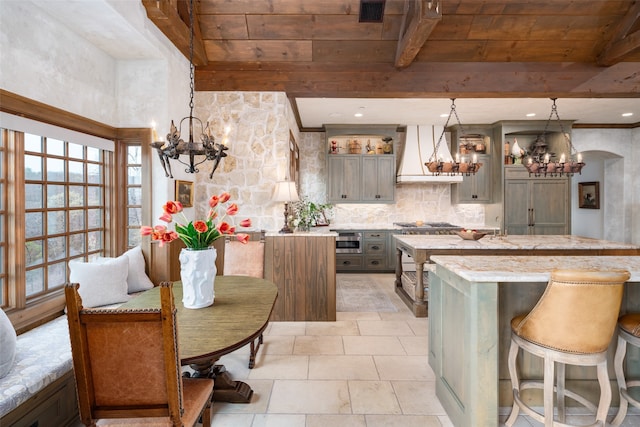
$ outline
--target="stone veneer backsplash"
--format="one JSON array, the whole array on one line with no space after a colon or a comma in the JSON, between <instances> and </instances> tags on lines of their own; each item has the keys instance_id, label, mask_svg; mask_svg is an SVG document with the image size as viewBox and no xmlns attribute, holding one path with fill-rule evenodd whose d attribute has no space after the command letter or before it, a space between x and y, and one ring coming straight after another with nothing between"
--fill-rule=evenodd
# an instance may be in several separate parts
<instances>
[{"instance_id":1,"label":"stone veneer backsplash","mask_svg":"<svg viewBox=\"0 0 640 427\"><path fill-rule=\"evenodd\" d=\"M283 226L283 204L271 201L275 182L285 178L288 165L288 143L290 134L294 135L300 150L300 195L318 203L326 203L326 158L327 152L324 132L298 132L294 116L286 96L278 92L196 92L195 116L209 120L213 135L223 136L225 125L231 125L228 156L224 159L210 181L207 172L196 175L195 192L195 206L198 217L204 215L210 195L228 191L240 208L239 217L252 219L254 229L277 231ZM387 228L393 226L393 222L422 220L427 221L444 221L466 226L484 226L484 209L482 205L451 205L451 189L449 184L404 184L396 187L396 202L392 204L335 204L330 220L332 227L367 228Z\"/></svg>"}]
</instances>

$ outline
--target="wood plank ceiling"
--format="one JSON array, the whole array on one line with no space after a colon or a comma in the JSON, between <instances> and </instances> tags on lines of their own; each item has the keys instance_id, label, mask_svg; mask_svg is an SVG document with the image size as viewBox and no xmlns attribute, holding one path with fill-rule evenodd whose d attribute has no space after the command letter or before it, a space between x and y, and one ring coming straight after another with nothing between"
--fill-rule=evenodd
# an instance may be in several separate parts
<instances>
[{"instance_id":1,"label":"wood plank ceiling","mask_svg":"<svg viewBox=\"0 0 640 427\"><path fill-rule=\"evenodd\" d=\"M196 91L284 91L291 97L571 97L640 97L640 0L443 0L439 1L411 0L196 0L194 61L196 65L195 84ZM149 17L188 58L188 0L142 0ZM380 1L384 8L381 22L359 22L361 3Z\"/></svg>"}]
</instances>

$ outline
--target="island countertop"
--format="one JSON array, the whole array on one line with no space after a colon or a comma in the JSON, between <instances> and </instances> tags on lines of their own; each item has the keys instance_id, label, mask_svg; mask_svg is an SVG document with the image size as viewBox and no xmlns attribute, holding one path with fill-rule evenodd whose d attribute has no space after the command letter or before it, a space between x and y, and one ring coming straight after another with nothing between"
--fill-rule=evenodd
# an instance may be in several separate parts
<instances>
[{"instance_id":1,"label":"island countertop","mask_svg":"<svg viewBox=\"0 0 640 427\"><path fill-rule=\"evenodd\" d=\"M545 257L529 256L471 256L462 258L458 256L442 255L435 255L431 257L431 261L458 275L462 278L471 282L547 282L553 269L595 269L599 270L616 269L624 269L631 273L630 282L640 282L640 256L608 256L604 257L582 256Z\"/></svg>"},{"instance_id":2,"label":"island countertop","mask_svg":"<svg viewBox=\"0 0 640 427\"><path fill-rule=\"evenodd\" d=\"M640 255L640 246L627 243L610 241L570 235L521 235L497 236L487 235L479 240L464 240L456 235L396 235L397 243L401 243L412 249L427 250L470 250L499 249L538 250L545 249L582 250L603 249L638 250Z\"/></svg>"}]
</instances>

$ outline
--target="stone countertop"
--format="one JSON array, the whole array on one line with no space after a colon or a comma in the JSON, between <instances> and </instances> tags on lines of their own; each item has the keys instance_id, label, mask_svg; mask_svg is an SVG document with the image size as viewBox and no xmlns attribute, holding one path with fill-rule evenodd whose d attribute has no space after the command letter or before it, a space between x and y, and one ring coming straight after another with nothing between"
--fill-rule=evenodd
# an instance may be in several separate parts
<instances>
[{"instance_id":1,"label":"stone countertop","mask_svg":"<svg viewBox=\"0 0 640 427\"><path fill-rule=\"evenodd\" d=\"M294 231L293 233L289 233L269 232L265 233L265 237L289 237L293 236L298 237L337 237L337 233L328 229L328 227L319 227L317 228L312 228L309 232L304 232Z\"/></svg>"},{"instance_id":2,"label":"stone countertop","mask_svg":"<svg viewBox=\"0 0 640 427\"><path fill-rule=\"evenodd\" d=\"M397 241L415 249L431 250L436 249L488 249L517 249L526 250L545 249L549 250L554 249L640 249L640 246L630 244L569 235L521 235L497 236L487 235L479 240L464 240L456 235L395 235Z\"/></svg>"},{"instance_id":3,"label":"stone countertop","mask_svg":"<svg viewBox=\"0 0 640 427\"><path fill-rule=\"evenodd\" d=\"M560 257L538 256L471 256L465 257L446 255L435 255L430 258L434 263L445 268L466 280L474 282L545 282L549 279L551 270L559 268L566 269L581 269L586 268L603 270L610 269L626 269L632 274L629 282L640 282L640 256L564 256Z\"/></svg>"}]
</instances>

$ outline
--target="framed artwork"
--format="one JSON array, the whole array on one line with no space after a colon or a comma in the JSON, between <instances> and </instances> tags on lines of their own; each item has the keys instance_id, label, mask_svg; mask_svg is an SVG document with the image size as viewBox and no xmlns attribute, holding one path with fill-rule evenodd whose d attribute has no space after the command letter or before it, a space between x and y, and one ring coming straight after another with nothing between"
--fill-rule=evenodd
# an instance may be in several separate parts
<instances>
[{"instance_id":1,"label":"framed artwork","mask_svg":"<svg viewBox=\"0 0 640 427\"><path fill-rule=\"evenodd\" d=\"M579 195L579 208L594 209L599 209L600 207L599 182L582 182L578 183Z\"/></svg>"},{"instance_id":2,"label":"framed artwork","mask_svg":"<svg viewBox=\"0 0 640 427\"><path fill-rule=\"evenodd\" d=\"M180 202L184 207L193 207L193 182L176 180L175 183L175 200Z\"/></svg>"}]
</instances>

